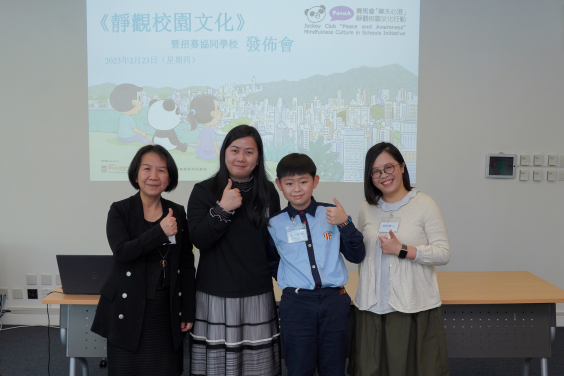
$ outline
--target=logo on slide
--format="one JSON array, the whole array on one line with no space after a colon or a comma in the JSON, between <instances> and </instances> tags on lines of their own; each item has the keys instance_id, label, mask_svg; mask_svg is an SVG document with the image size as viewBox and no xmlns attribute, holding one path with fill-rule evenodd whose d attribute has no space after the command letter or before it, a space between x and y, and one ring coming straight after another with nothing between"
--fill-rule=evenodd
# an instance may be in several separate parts
<instances>
[{"instance_id":1,"label":"logo on slide","mask_svg":"<svg viewBox=\"0 0 564 376\"><path fill-rule=\"evenodd\" d=\"M326 13L325 11L326 9L324 5L319 5L321 6L315 6L309 9L305 9L305 14L310 22L314 23L321 22L325 17Z\"/></svg>"},{"instance_id":2,"label":"logo on slide","mask_svg":"<svg viewBox=\"0 0 564 376\"><path fill-rule=\"evenodd\" d=\"M107 167L106 165L102 165L101 167L101 171L102 173L106 173L107 171Z\"/></svg>"},{"instance_id":3,"label":"logo on slide","mask_svg":"<svg viewBox=\"0 0 564 376\"><path fill-rule=\"evenodd\" d=\"M341 20L342 21L347 20L353 17L354 16L354 12L351 8L344 6L338 6L333 8L329 11L329 15L331 16L331 21Z\"/></svg>"}]
</instances>

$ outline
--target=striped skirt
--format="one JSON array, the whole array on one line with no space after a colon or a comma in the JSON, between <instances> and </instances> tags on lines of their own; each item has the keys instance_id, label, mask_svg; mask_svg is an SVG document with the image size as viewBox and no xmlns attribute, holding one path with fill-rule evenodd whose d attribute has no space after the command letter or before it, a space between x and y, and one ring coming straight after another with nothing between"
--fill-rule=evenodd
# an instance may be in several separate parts
<instances>
[{"instance_id":1,"label":"striped skirt","mask_svg":"<svg viewBox=\"0 0 564 376\"><path fill-rule=\"evenodd\" d=\"M191 375L224 376L245 376L249 375L274 376L281 375L280 343L278 319L273 292L244 298L226 298L209 295L200 291L196 291L196 317L191 337Z\"/></svg>"}]
</instances>

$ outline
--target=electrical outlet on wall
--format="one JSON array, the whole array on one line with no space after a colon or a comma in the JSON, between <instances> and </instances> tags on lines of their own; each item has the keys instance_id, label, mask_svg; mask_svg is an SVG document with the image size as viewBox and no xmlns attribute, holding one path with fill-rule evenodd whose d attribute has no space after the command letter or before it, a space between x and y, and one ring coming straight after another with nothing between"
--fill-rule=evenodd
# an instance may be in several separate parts
<instances>
[{"instance_id":1,"label":"electrical outlet on wall","mask_svg":"<svg viewBox=\"0 0 564 376\"><path fill-rule=\"evenodd\" d=\"M38 299L38 290L36 289L27 289L28 300L29 299Z\"/></svg>"},{"instance_id":2,"label":"electrical outlet on wall","mask_svg":"<svg viewBox=\"0 0 564 376\"><path fill-rule=\"evenodd\" d=\"M51 288L45 288L41 289L41 299L43 299L53 291Z\"/></svg>"}]
</instances>

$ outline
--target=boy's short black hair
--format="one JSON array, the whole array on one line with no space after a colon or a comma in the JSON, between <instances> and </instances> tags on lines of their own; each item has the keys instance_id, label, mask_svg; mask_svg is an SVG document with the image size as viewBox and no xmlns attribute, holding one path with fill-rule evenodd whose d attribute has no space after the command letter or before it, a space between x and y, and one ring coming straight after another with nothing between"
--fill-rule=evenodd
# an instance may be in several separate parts
<instances>
[{"instance_id":1,"label":"boy's short black hair","mask_svg":"<svg viewBox=\"0 0 564 376\"><path fill-rule=\"evenodd\" d=\"M138 150L131 163L128 170L128 177L131 184L135 189L140 190L140 185L136 182L141 164L142 158L146 153L154 153L160 156L166 163L170 181L169 184L165 190L165 192L169 192L175 189L178 184L178 170L174 159L166 149L160 145L146 145Z\"/></svg>"},{"instance_id":2,"label":"boy's short black hair","mask_svg":"<svg viewBox=\"0 0 564 376\"><path fill-rule=\"evenodd\" d=\"M284 177L297 175L310 174L314 179L316 175L316 166L312 159L308 155L299 153L291 153L282 158L279 162L276 169L277 178L280 180Z\"/></svg>"}]
</instances>

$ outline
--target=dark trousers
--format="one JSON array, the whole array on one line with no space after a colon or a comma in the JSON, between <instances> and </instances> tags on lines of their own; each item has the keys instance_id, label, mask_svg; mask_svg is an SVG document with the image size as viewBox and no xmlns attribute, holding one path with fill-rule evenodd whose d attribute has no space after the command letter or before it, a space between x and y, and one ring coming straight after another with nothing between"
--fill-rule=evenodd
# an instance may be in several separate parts
<instances>
[{"instance_id":1,"label":"dark trousers","mask_svg":"<svg viewBox=\"0 0 564 376\"><path fill-rule=\"evenodd\" d=\"M348 374L355 376L449 376L449 368L445 334L441 308L437 307L429 310L413 313L392 312L387 314L381 315L368 311L362 311L355 308L356 328L349 361Z\"/></svg>"},{"instance_id":2,"label":"dark trousers","mask_svg":"<svg viewBox=\"0 0 564 376\"><path fill-rule=\"evenodd\" d=\"M343 288L326 288L314 290L306 290L291 288L285 288L279 305L281 333L284 343L284 357L289 376L306 375L313 375L316 368L320 376L338 375L344 376L347 352L348 332L348 321L351 299Z\"/></svg>"}]
</instances>

